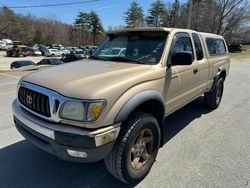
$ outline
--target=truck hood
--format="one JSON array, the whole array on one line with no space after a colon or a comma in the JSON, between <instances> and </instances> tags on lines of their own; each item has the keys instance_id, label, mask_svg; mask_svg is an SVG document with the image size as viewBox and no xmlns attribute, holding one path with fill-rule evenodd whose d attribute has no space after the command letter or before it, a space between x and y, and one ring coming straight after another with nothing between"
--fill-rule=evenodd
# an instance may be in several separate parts
<instances>
[{"instance_id":1,"label":"truck hood","mask_svg":"<svg viewBox=\"0 0 250 188\"><path fill-rule=\"evenodd\" d=\"M65 96L74 98L83 99L102 99L106 97L105 95L110 95L112 91L117 91L124 92L129 88L141 82L146 81L144 73L148 72L152 65L145 65L129 63L122 63L105 61L91 60L82 60L76 62L64 64L51 68L33 73L28 75L23 78L23 81L25 81L36 84L55 91ZM146 78L149 79L156 79L154 78Z\"/></svg>"}]
</instances>

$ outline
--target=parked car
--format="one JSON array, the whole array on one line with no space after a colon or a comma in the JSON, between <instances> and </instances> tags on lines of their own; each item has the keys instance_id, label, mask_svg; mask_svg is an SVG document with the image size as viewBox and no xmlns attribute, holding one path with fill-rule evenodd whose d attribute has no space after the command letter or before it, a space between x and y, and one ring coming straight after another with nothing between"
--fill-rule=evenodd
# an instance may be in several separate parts
<instances>
[{"instance_id":1,"label":"parked car","mask_svg":"<svg viewBox=\"0 0 250 188\"><path fill-rule=\"evenodd\" d=\"M0 48L1 50L5 50L12 47L13 45L13 41L9 39L2 39L0 43Z\"/></svg>"},{"instance_id":2,"label":"parked car","mask_svg":"<svg viewBox=\"0 0 250 188\"><path fill-rule=\"evenodd\" d=\"M66 54L63 58L62 56L62 61L65 62L70 62L83 59L86 57L82 54L75 53L71 52L70 54Z\"/></svg>"},{"instance_id":3,"label":"parked car","mask_svg":"<svg viewBox=\"0 0 250 188\"><path fill-rule=\"evenodd\" d=\"M38 61L37 65L59 65L64 63L61 59L55 58L49 58L47 59L42 59L39 63Z\"/></svg>"},{"instance_id":4,"label":"parked car","mask_svg":"<svg viewBox=\"0 0 250 188\"><path fill-rule=\"evenodd\" d=\"M45 52L45 56L52 57L58 56L58 57L66 55L65 54L65 52L59 51L61 50L53 49L47 49Z\"/></svg>"},{"instance_id":5,"label":"parked car","mask_svg":"<svg viewBox=\"0 0 250 188\"><path fill-rule=\"evenodd\" d=\"M108 48L104 49L101 51L99 56L104 57L123 57L125 56L126 48Z\"/></svg>"},{"instance_id":6,"label":"parked car","mask_svg":"<svg viewBox=\"0 0 250 188\"><path fill-rule=\"evenodd\" d=\"M41 52L42 56L44 56L47 50L48 49L44 46L41 46L38 48Z\"/></svg>"},{"instance_id":7,"label":"parked car","mask_svg":"<svg viewBox=\"0 0 250 188\"><path fill-rule=\"evenodd\" d=\"M92 55L92 59L84 60L53 68L53 71L45 70L27 75L19 81L17 99L13 102L12 106L15 125L20 133L39 148L64 160L79 162L93 162L104 159L108 170L116 179L133 186L145 178L149 172L156 159L159 148L164 145L165 117L176 111L204 94L204 102L210 110L218 108L221 102L223 94L224 82L229 73L230 63L230 57L223 37L215 34L197 32L193 30L170 28L138 28L111 32L107 34L107 38ZM124 57L111 57L103 59L100 55L104 48L113 48L114 46L127 49ZM21 161L28 164L30 161Z\"/></svg>"},{"instance_id":8,"label":"parked car","mask_svg":"<svg viewBox=\"0 0 250 188\"><path fill-rule=\"evenodd\" d=\"M71 51L63 47L61 47L57 50L59 50L64 53L66 54L64 55L69 54L71 53Z\"/></svg>"},{"instance_id":9,"label":"parked car","mask_svg":"<svg viewBox=\"0 0 250 188\"><path fill-rule=\"evenodd\" d=\"M0 42L0 50L4 50L5 48L5 47L3 43L1 39Z\"/></svg>"},{"instance_id":10,"label":"parked car","mask_svg":"<svg viewBox=\"0 0 250 188\"><path fill-rule=\"evenodd\" d=\"M19 61L15 61L11 63L10 67L11 69L15 69L19 68L24 67L31 70L32 69L36 69L38 68L36 64L32 61L28 60L17 60Z\"/></svg>"},{"instance_id":11,"label":"parked car","mask_svg":"<svg viewBox=\"0 0 250 188\"><path fill-rule=\"evenodd\" d=\"M29 48L28 51L28 55L31 56L41 56L42 54L42 52L40 50L32 48Z\"/></svg>"},{"instance_id":12,"label":"parked car","mask_svg":"<svg viewBox=\"0 0 250 188\"><path fill-rule=\"evenodd\" d=\"M87 46L80 46L81 49L86 52L89 52L90 55L99 47L95 46L85 45Z\"/></svg>"},{"instance_id":13,"label":"parked car","mask_svg":"<svg viewBox=\"0 0 250 188\"><path fill-rule=\"evenodd\" d=\"M78 54L80 53L83 54L83 50L77 47L67 47L65 48L71 52L75 53L79 53Z\"/></svg>"},{"instance_id":14,"label":"parked car","mask_svg":"<svg viewBox=\"0 0 250 188\"><path fill-rule=\"evenodd\" d=\"M228 49L230 53L234 53L237 52L241 53L242 51L241 47L243 46L240 44L235 44L237 43L233 44L228 44Z\"/></svg>"}]
</instances>

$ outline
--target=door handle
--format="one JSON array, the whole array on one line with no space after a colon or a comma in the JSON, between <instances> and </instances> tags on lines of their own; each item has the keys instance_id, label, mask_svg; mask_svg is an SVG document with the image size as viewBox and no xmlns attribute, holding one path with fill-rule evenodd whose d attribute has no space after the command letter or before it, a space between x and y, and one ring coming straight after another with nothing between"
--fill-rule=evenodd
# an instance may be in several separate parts
<instances>
[{"instance_id":1,"label":"door handle","mask_svg":"<svg viewBox=\"0 0 250 188\"><path fill-rule=\"evenodd\" d=\"M194 69L193 71L193 75L194 74L198 73L198 69Z\"/></svg>"}]
</instances>

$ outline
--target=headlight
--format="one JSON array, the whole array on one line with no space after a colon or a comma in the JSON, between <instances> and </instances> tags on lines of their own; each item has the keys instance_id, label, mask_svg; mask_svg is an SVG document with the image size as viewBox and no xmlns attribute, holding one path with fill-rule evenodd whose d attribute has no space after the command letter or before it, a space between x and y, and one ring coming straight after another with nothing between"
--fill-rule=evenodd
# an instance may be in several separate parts
<instances>
[{"instance_id":1,"label":"headlight","mask_svg":"<svg viewBox=\"0 0 250 188\"><path fill-rule=\"evenodd\" d=\"M66 119L72 120L83 121L84 119L84 112L85 112L84 108L84 104L80 102L73 102L69 101L71 102L67 102L63 104L61 112L61 118Z\"/></svg>"},{"instance_id":2,"label":"headlight","mask_svg":"<svg viewBox=\"0 0 250 188\"><path fill-rule=\"evenodd\" d=\"M102 113L105 107L106 103L104 100L99 100L101 101L95 101L87 103L85 102L77 101L73 101L65 102L62 106L60 112L60 118L65 119L79 121L86 121L90 122L94 121L98 119Z\"/></svg>"}]
</instances>

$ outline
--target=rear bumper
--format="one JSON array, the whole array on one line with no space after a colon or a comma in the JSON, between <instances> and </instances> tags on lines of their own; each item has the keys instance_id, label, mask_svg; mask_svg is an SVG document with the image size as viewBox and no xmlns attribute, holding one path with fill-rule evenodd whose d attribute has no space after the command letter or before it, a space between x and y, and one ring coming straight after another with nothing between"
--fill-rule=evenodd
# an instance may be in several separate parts
<instances>
[{"instance_id":1,"label":"rear bumper","mask_svg":"<svg viewBox=\"0 0 250 188\"><path fill-rule=\"evenodd\" d=\"M92 131L83 128L73 127L61 124L57 124L46 121L31 114L25 110L18 104L17 100L15 100L12 105L13 112L15 125L18 131L28 140L41 149L47 152L56 156L61 159L70 161L83 162L94 162L102 159L106 157L111 151L114 145L116 137L112 137L108 143L102 145L103 138L110 135L111 134L115 133L118 135L120 128L120 124L113 125L105 128ZM67 150L75 151L83 153L83 157L77 157L71 156Z\"/></svg>"}]
</instances>

